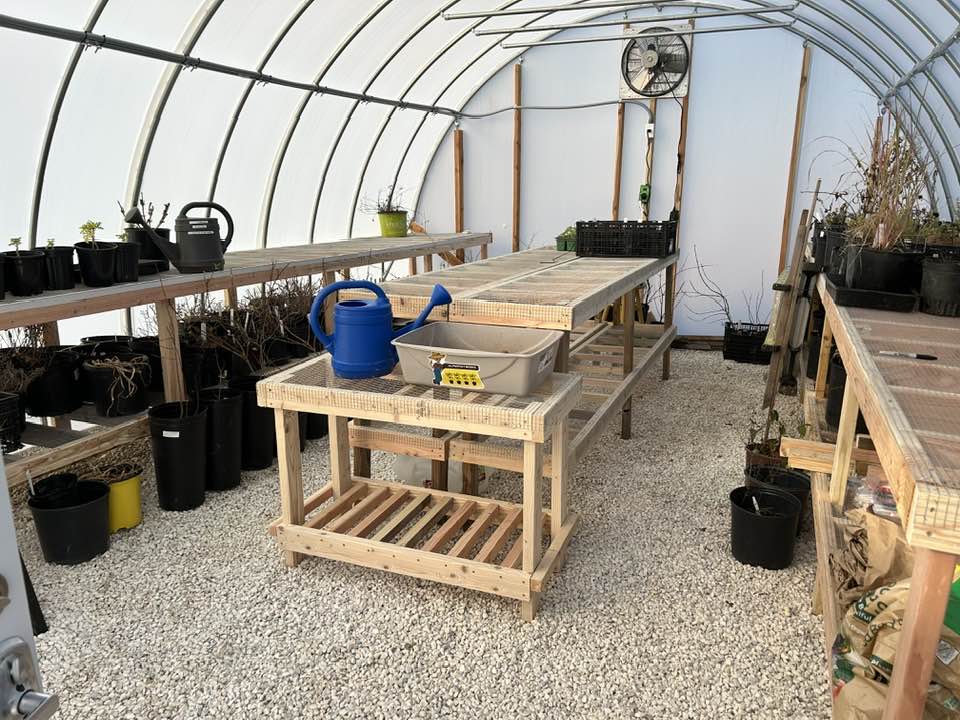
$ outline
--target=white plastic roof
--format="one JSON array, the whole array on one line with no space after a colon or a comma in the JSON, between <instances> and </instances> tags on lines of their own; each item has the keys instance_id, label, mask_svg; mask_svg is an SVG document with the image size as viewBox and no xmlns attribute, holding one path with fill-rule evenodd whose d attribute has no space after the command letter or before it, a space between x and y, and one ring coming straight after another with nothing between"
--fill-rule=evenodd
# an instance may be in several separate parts
<instances>
[{"instance_id":1,"label":"white plastic roof","mask_svg":"<svg viewBox=\"0 0 960 720\"><path fill-rule=\"evenodd\" d=\"M502 36L475 36L473 29L545 24L623 16L623 11L589 6L593 0L566 1L580 10L445 21L443 13L561 5L559 0L169 0L148 3L143 0L0 0L0 59L5 69L4 172L0 180L0 224L14 235L19 225L31 243L52 236L74 237L78 224L89 217L103 219L108 230L121 225L115 201L128 203L142 191L148 200L172 202L171 211L191 200L213 199L229 207L239 225L242 247L322 241L352 235L359 200L394 182L411 189L414 203L431 158L456 115L482 85L523 51L501 49ZM942 195L951 208L960 191L960 64L951 49L960 28L960 7L952 0L801 0L793 11L754 17L750 22L796 21L791 27L768 32L791 32L838 61L891 107L929 148L939 168ZM105 36L303 84L439 107L432 113L268 83L97 47ZM732 0L728 2L661 2L628 12L639 20L678 8L743 9L782 4L763 0ZM85 44L37 34L38 27L8 28L16 19L90 33ZM558 31L523 34L525 40L545 39Z\"/></svg>"}]
</instances>

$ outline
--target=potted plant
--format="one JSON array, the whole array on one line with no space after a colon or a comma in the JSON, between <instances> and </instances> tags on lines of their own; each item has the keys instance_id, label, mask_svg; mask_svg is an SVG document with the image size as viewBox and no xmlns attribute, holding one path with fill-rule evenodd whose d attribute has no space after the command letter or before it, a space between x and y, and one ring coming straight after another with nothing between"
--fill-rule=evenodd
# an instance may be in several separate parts
<instances>
[{"instance_id":1,"label":"potted plant","mask_svg":"<svg viewBox=\"0 0 960 720\"><path fill-rule=\"evenodd\" d=\"M92 386L93 401L98 415L105 417L114 417L138 413L146 409L148 404L147 393L150 369L149 361L145 356L128 352L94 357L85 361L83 367L85 374Z\"/></svg>"},{"instance_id":2,"label":"potted plant","mask_svg":"<svg viewBox=\"0 0 960 720\"><path fill-rule=\"evenodd\" d=\"M46 289L51 290L61 290L74 288L73 261L74 248L66 246L56 246L54 238L49 238L43 251L45 259L46 275Z\"/></svg>"},{"instance_id":3,"label":"potted plant","mask_svg":"<svg viewBox=\"0 0 960 720\"><path fill-rule=\"evenodd\" d=\"M408 213L407 209L403 207L402 200L403 192L391 185L379 192L376 202L372 209L377 215L382 237L406 237L408 233L408 227L407 223Z\"/></svg>"},{"instance_id":4,"label":"potted plant","mask_svg":"<svg viewBox=\"0 0 960 720\"><path fill-rule=\"evenodd\" d=\"M781 420L777 410L771 409L769 413L767 423L763 424L755 417L750 419L745 446L745 468L764 465L786 466L786 458L782 457L779 452L781 441L787 430L785 423ZM805 436L808 426L801 422L796 429L796 436L801 438Z\"/></svg>"},{"instance_id":5,"label":"potted plant","mask_svg":"<svg viewBox=\"0 0 960 720\"><path fill-rule=\"evenodd\" d=\"M22 238L16 237L10 239L9 244L14 250L4 252L5 259L4 264L6 279L6 285L11 291L14 296L29 296L41 294L46 284L45 273L45 262L43 252L31 250L20 250Z\"/></svg>"},{"instance_id":6,"label":"potted plant","mask_svg":"<svg viewBox=\"0 0 960 720\"><path fill-rule=\"evenodd\" d=\"M145 227L128 225L124 232L127 242L138 245L140 259L157 262L161 271L169 271L169 262L153 241ZM153 222L155 207L153 203L145 203L142 192L139 199L139 206L144 220L155 232L166 240L170 239L170 229L162 227L168 215L170 203L165 203L162 208L160 217L155 226ZM118 200L122 218L126 216L126 211Z\"/></svg>"},{"instance_id":7,"label":"potted plant","mask_svg":"<svg viewBox=\"0 0 960 720\"><path fill-rule=\"evenodd\" d=\"M109 487L108 507L109 511L109 531L112 535L122 529L131 529L139 525L142 520L141 491L142 475L142 468L138 465L128 462L122 462L99 467L98 474Z\"/></svg>"},{"instance_id":8,"label":"potted plant","mask_svg":"<svg viewBox=\"0 0 960 720\"><path fill-rule=\"evenodd\" d=\"M128 241L128 229L117 233L118 243L114 243L115 253L114 281L119 283L128 282L136 282L139 278L139 266L141 247L138 243Z\"/></svg>"},{"instance_id":9,"label":"potted plant","mask_svg":"<svg viewBox=\"0 0 960 720\"><path fill-rule=\"evenodd\" d=\"M80 226L82 241L74 245L77 253L83 283L89 287L104 287L112 285L115 271L115 261L116 249L115 245L96 241L96 231L102 229L102 225L99 221L90 220Z\"/></svg>"},{"instance_id":10,"label":"potted plant","mask_svg":"<svg viewBox=\"0 0 960 720\"><path fill-rule=\"evenodd\" d=\"M203 504L205 498L207 443L207 409L196 404L183 402L167 402L151 407L148 413L159 504L162 510L182 511L193 509Z\"/></svg>"},{"instance_id":11,"label":"potted plant","mask_svg":"<svg viewBox=\"0 0 960 720\"><path fill-rule=\"evenodd\" d=\"M72 565L87 561L105 552L109 546L109 488L104 482L89 480L78 480L74 474L63 486L70 488L56 493L28 497L28 502L45 560L51 563Z\"/></svg>"},{"instance_id":12,"label":"potted plant","mask_svg":"<svg viewBox=\"0 0 960 720\"><path fill-rule=\"evenodd\" d=\"M576 251L576 226L568 226L565 230L556 237L556 249L559 251Z\"/></svg>"}]
</instances>

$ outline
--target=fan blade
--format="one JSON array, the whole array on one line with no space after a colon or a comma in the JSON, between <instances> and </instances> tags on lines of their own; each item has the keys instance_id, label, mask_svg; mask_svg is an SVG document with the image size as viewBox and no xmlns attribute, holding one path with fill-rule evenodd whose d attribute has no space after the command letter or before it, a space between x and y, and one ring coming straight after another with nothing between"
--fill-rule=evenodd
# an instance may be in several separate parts
<instances>
[{"instance_id":1,"label":"fan blade","mask_svg":"<svg viewBox=\"0 0 960 720\"><path fill-rule=\"evenodd\" d=\"M655 76L654 72L647 68L643 68L635 74L631 76L631 83L636 90L641 91L649 86Z\"/></svg>"}]
</instances>

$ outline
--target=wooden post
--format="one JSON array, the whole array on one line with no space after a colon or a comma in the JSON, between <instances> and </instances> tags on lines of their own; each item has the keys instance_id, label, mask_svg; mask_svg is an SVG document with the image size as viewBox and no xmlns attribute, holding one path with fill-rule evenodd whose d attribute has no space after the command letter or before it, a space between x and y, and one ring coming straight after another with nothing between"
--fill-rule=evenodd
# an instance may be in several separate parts
<instances>
[{"instance_id":1,"label":"wooden post","mask_svg":"<svg viewBox=\"0 0 960 720\"><path fill-rule=\"evenodd\" d=\"M227 308L236 308L238 305L238 297L236 288L228 288L223 291L224 295L224 306Z\"/></svg>"},{"instance_id":2,"label":"wooden post","mask_svg":"<svg viewBox=\"0 0 960 720\"><path fill-rule=\"evenodd\" d=\"M335 293L325 299L323 311L324 321L324 332L329 335L334 329L334 309L337 301ZM328 271L323 273L323 283L325 287L336 283L336 277L334 271Z\"/></svg>"},{"instance_id":3,"label":"wooden post","mask_svg":"<svg viewBox=\"0 0 960 720\"><path fill-rule=\"evenodd\" d=\"M917 547L913 573L887 701L884 709L883 720L919 720L924 714L924 707L934 664L957 557L952 555Z\"/></svg>"},{"instance_id":4,"label":"wooden post","mask_svg":"<svg viewBox=\"0 0 960 720\"><path fill-rule=\"evenodd\" d=\"M454 220L455 232L460 233L464 231L464 201L463 178L463 131L459 127L454 130L454 194L455 216ZM465 262L465 252L462 248L456 251L457 257L461 262Z\"/></svg>"},{"instance_id":5,"label":"wooden post","mask_svg":"<svg viewBox=\"0 0 960 720\"><path fill-rule=\"evenodd\" d=\"M417 275L418 271L417 262L417 257L412 257L408 259L408 275L413 276Z\"/></svg>"},{"instance_id":6,"label":"wooden post","mask_svg":"<svg viewBox=\"0 0 960 720\"><path fill-rule=\"evenodd\" d=\"M830 487L831 504L838 513L842 513L853 448L855 440L856 426L859 413L859 404L854 390L852 381L848 378L845 386L841 409L841 414L838 427Z\"/></svg>"},{"instance_id":7,"label":"wooden post","mask_svg":"<svg viewBox=\"0 0 960 720\"><path fill-rule=\"evenodd\" d=\"M433 259L432 255L423 255L424 272L433 272Z\"/></svg>"},{"instance_id":8,"label":"wooden post","mask_svg":"<svg viewBox=\"0 0 960 720\"><path fill-rule=\"evenodd\" d=\"M568 500L569 452L569 420L565 417L556 425L551 436L551 543L556 541L567 518L568 512Z\"/></svg>"},{"instance_id":9,"label":"wooden post","mask_svg":"<svg viewBox=\"0 0 960 720\"><path fill-rule=\"evenodd\" d=\"M518 62L514 67L514 136L513 159L513 213L512 236L512 252L518 252L520 248L520 228L521 152L521 112L520 108L522 104L522 65Z\"/></svg>"},{"instance_id":10,"label":"wooden post","mask_svg":"<svg viewBox=\"0 0 960 720\"><path fill-rule=\"evenodd\" d=\"M678 144L677 163L677 178L675 188L675 196L674 209L678 215L676 249L679 254L679 246L681 223L680 224L682 206L689 106L689 94L682 99L681 112L680 135ZM675 299L677 264L674 263L664 271L666 275L663 326L668 327L673 324ZM662 379L669 379L671 358L670 347L663 352L662 364L663 368Z\"/></svg>"},{"instance_id":11,"label":"wooden post","mask_svg":"<svg viewBox=\"0 0 960 720\"><path fill-rule=\"evenodd\" d=\"M650 200L652 200L652 180L655 145L655 129L652 133L648 133L647 138L645 164L645 184L649 186L651 190L651 196ZM657 107L657 98L650 99L649 108L650 112L649 119L649 124L655 128ZM648 199L648 202L642 204L642 220L649 221L649 209L650 203Z\"/></svg>"},{"instance_id":12,"label":"wooden post","mask_svg":"<svg viewBox=\"0 0 960 720\"><path fill-rule=\"evenodd\" d=\"M531 441L523 441L523 500L522 523L522 571L532 574L536 569L541 556L542 519L542 444ZM531 592L530 600L522 602L521 613L522 618L527 621L533 620L536 614L539 602L539 593Z\"/></svg>"},{"instance_id":13,"label":"wooden post","mask_svg":"<svg viewBox=\"0 0 960 720\"><path fill-rule=\"evenodd\" d=\"M822 400L826 398L829 367L833 342L833 332L828 317L825 315L823 328L821 336L821 342L817 373L815 384L815 397Z\"/></svg>"},{"instance_id":14,"label":"wooden post","mask_svg":"<svg viewBox=\"0 0 960 720\"><path fill-rule=\"evenodd\" d=\"M623 322L624 337L623 342L623 376L625 377L633 371L634 351L635 302L632 289L622 296L622 304L624 313ZM632 434L632 398L628 397L624 403L622 411L621 438L628 441Z\"/></svg>"},{"instance_id":15,"label":"wooden post","mask_svg":"<svg viewBox=\"0 0 960 720\"><path fill-rule=\"evenodd\" d=\"M811 59L811 48L805 44L804 48L796 109L794 132L788 171L788 178L782 228L778 273L783 271L786 264L788 246L792 224L792 213L798 164L802 139L807 97Z\"/></svg>"},{"instance_id":16,"label":"wooden post","mask_svg":"<svg viewBox=\"0 0 960 720\"><path fill-rule=\"evenodd\" d=\"M367 478L371 477L371 449L362 447L353 447L353 475ZM369 425L369 421L360 419L354 419L353 423L358 427Z\"/></svg>"},{"instance_id":17,"label":"wooden post","mask_svg":"<svg viewBox=\"0 0 960 720\"><path fill-rule=\"evenodd\" d=\"M448 490L449 465L447 460L431 460L431 488L444 491ZM435 438L443 437L446 433L441 429L434 429L431 434Z\"/></svg>"},{"instance_id":18,"label":"wooden post","mask_svg":"<svg viewBox=\"0 0 960 720\"><path fill-rule=\"evenodd\" d=\"M625 103L619 102L617 112L617 117L614 168L614 178L612 208L612 220L617 221L620 217L620 203L622 168L622 160L624 129L625 111Z\"/></svg>"},{"instance_id":19,"label":"wooden post","mask_svg":"<svg viewBox=\"0 0 960 720\"><path fill-rule=\"evenodd\" d=\"M155 302L155 310L157 318L159 347L161 356L161 364L163 372L164 395L166 402L181 401L186 400L186 393L181 361L178 322L174 299Z\"/></svg>"},{"instance_id":20,"label":"wooden post","mask_svg":"<svg viewBox=\"0 0 960 720\"><path fill-rule=\"evenodd\" d=\"M305 515L301 466L298 412L275 409L275 424L281 504L281 520L283 524L303 525ZM302 559L303 555L286 549L283 554L285 564L289 567L295 567Z\"/></svg>"},{"instance_id":21,"label":"wooden post","mask_svg":"<svg viewBox=\"0 0 960 720\"><path fill-rule=\"evenodd\" d=\"M350 450L348 421L346 417L331 415L328 419L330 455L330 470L334 494L338 499L349 489L352 483L350 468Z\"/></svg>"}]
</instances>

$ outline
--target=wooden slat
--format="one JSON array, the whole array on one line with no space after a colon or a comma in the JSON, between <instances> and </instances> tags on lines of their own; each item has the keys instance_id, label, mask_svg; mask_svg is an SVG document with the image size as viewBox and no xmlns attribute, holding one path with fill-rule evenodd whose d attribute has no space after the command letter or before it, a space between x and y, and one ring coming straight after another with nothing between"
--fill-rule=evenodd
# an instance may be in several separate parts
<instances>
[{"instance_id":1,"label":"wooden slat","mask_svg":"<svg viewBox=\"0 0 960 720\"><path fill-rule=\"evenodd\" d=\"M521 563L523 551L523 538L522 535L516 538L511 547L507 552L501 564L501 566L509 568L518 568Z\"/></svg>"},{"instance_id":2,"label":"wooden slat","mask_svg":"<svg viewBox=\"0 0 960 720\"><path fill-rule=\"evenodd\" d=\"M367 493L367 486L358 483L349 488L345 493L338 498L328 507L322 510L317 514L305 520L305 526L313 528L322 528L335 518L350 509L356 501L360 500Z\"/></svg>"},{"instance_id":3,"label":"wooden slat","mask_svg":"<svg viewBox=\"0 0 960 720\"><path fill-rule=\"evenodd\" d=\"M520 524L522 516L522 508L516 508L506 515L497 528L477 554L474 560L484 563L493 562L506 543L514 529Z\"/></svg>"},{"instance_id":4,"label":"wooden slat","mask_svg":"<svg viewBox=\"0 0 960 720\"><path fill-rule=\"evenodd\" d=\"M490 505L475 519L471 525L454 545L448 553L452 557L468 557L471 551L479 541L483 534L490 526L493 522L499 510L495 505Z\"/></svg>"},{"instance_id":5,"label":"wooden slat","mask_svg":"<svg viewBox=\"0 0 960 720\"><path fill-rule=\"evenodd\" d=\"M569 547L570 541L581 517L575 513L571 513L563 524L558 533L552 537L550 545L531 578L531 590L535 592L541 592L545 587L553 573L563 564Z\"/></svg>"},{"instance_id":6,"label":"wooden slat","mask_svg":"<svg viewBox=\"0 0 960 720\"><path fill-rule=\"evenodd\" d=\"M409 492L402 490L393 493L370 513L365 517L348 532L349 535L357 537L365 537L376 527L388 517L405 500L409 497Z\"/></svg>"},{"instance_id":7,"label":"wooden slat","mask_svg":"<svg viewBox=\"0 0 960 720\"><path fill-rule=\"evenodd\" d=\"M396 544L404 547L412 547L418 543L432 527L435 523L439 522L446 513L450 510L453 503L452 499L448 497L440 497L435 499L434 505L430 507L421 519L416 523L398 540Z\"/></svg>"},{"instance_id":8,"label":"wooden slat","mask_svg":"<svg viewBox=\"0 0 960 720\"><path fill-rule=\"evenodd\" d=\"M304 502L304 516L308 515L334 496L331 482L327 484L307 498ZM274 537L276 534L276 528L284 521L279 517L268 525L268 533Z\"/></svg>"},{"instance_id":9,"label":"wooden slat","mask_svg":"<svg viewBox=\"0 0 960 720\"><path fill-rule=\"evenodd\" d=\"M459 509L450 516L424 544L421 549L428 552L438 552L456 533L470 518L477 506L475 502L465 502Z\"/></svg>"},{"instance_id":10,"label":"wooden slat","mask_svg":"<svg viewBox=\"0 0 960 720\"><path fill-rule=\"evenodd\" d=\"M365 497L352 508L328 524L324 529L333 532L345 532L355 525L361 520L372 510L389 496L389 491L385 487L377 490L370 490Z\"/></svg>"},{"instance_id":11,"label":"wooden slat","mask_svg":"<svg viewBox=\"0 0 960 720\"><path fill-rule=\"evenodd\" d=\"M376 541L389 542L430 502L430 495L426 494L418 494L411 500L393 517L371 538Z\"/></svg>"}]
</instances>

